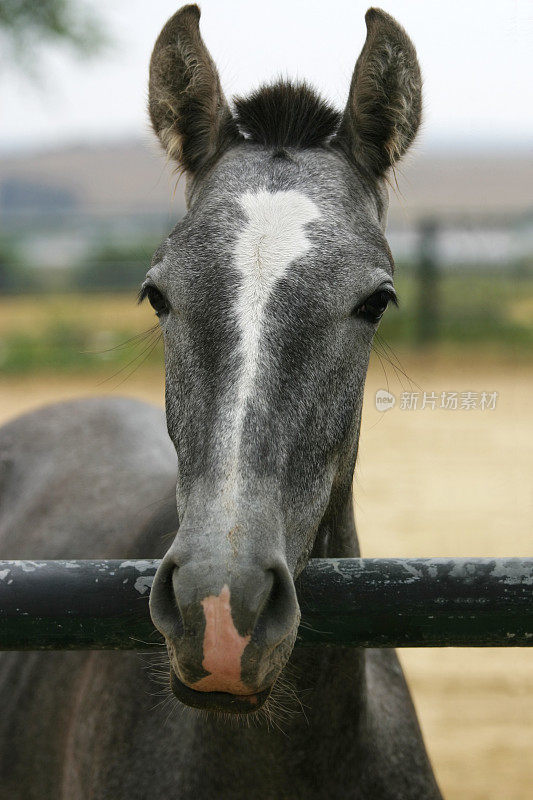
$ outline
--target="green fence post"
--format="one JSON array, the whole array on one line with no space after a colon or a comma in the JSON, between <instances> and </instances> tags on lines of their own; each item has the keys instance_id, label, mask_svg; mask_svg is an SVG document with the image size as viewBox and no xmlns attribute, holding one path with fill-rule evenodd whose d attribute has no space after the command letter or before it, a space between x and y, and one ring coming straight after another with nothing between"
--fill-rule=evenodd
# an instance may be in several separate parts
<instances>
[{"instance_id":1,"label":"green fence post","mask_svg":"<svg viewBox=\"0 0 533 800\"><path fill-rule=\"evenodd\" d=\"M437 339L439 334L439 272L437 250L437 244L438 224L436 218L423 218L419 224L419 255L417 265L418 291L418 300L416 332L416 340L419 345L426 345Z\"/></svg>"}]
</instances>

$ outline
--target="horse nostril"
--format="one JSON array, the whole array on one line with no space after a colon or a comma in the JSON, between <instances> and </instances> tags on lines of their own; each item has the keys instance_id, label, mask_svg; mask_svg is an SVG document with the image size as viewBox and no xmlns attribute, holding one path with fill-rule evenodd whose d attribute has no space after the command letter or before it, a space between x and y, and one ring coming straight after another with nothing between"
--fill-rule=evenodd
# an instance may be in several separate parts
<instances>
[{"instance_id":1,"label":"horse nostril","mask_svg":"<svg viewBox=\"0 0 533 800\"><path fill-rule=\"evenodd\" d=\"M256 622L255 629L255 638L263 641L267 647L274 647L282 641L295 627L299 619L299 610L294 583L288 569L283 563L269 570L273 576L272 585L267 599Z\"/></svg>"},{"instance_id":2,"label":"horse nostril","mask_svg":"<svg viewBox=\"0 0 533 800\"><path fill-rule=\"evenodd\" d=\"M177 639L183 633L183 623L174 588L177 574L179 569L173 558L167 555L157 570L152 587L149 601L151 618L157 629L168 639Z\"/></svg>"}]
</instances>

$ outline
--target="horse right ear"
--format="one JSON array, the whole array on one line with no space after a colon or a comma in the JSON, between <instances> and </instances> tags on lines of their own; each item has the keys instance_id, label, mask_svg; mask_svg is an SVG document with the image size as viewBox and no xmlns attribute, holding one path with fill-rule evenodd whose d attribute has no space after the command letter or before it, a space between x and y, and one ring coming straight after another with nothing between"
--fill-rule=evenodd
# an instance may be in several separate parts
<instances>
[{"instance_id":1,"label":"horse right ear","mask_svg":"<svg viewBox=\"0 0 533 800\"><path fill-rule=\"evenodd\" d=\"M167 21L157 40L151 57L149 83L149 113L153 129L170 158L174 159L182 169L191 174L195 174L203 167L241 137L221 88L219 76L214 63L201 37L199 29L200 10L197 5L188 5L183 7Z\"/></svg>"},{"instance_id":2,"label":"horse right ear","mask_svg":"<svg viewBox=\"0 0 533 800\"><path fill-rule=\"evenodd\" d=\"M338 132L332 143L341 147L352 158L376 176L381 178L407 150L415 137L421 120L422 100L422 79L414 46L404 30L390 15L377 8L371 8L366 12L367 37L353 74L347 103Z\"/></svg>"}]
</instances>

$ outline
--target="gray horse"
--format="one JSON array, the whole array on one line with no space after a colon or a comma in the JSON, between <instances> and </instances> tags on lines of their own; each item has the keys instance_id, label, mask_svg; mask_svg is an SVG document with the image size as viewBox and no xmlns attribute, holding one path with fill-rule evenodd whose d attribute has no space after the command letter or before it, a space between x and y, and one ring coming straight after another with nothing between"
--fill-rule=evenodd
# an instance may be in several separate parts
<instances>
[{"instance_id":1,"label":"gray horse","mask_svg":"<svg viewBox=\"0 0 533 800\"><path fill-rule=\"evenodd\" d=\"M171 705L157 703L149 664L136 654L90 653L4 654L0 660L0 792L2 798L112 800L180 800L435 799L440 798L402 672L394 651L319 647L293 650L300 621L295 582L309 557L345 557L358 555L351 491L359 432L364 383L372 340L380 318L395 297L392 258L384 236L387 175L415 137L421 115L421 79L415 51L403 29L382 10L368 10L366 43L356 65L345 112L339 115L307 86L280 82L227 106L214 65L200 36L198 7L185 6L168 21L156 43L150 68L149 109L155 133L187 178L188 213L156 252L140 294L155 308L165 343L167 438L162 411L127 400L89 400L50 407L14 421L1 431L2 473L1 558L163 557L149 600L153 622L165 638L162 675Z\"/></svg>"}]
</instances>

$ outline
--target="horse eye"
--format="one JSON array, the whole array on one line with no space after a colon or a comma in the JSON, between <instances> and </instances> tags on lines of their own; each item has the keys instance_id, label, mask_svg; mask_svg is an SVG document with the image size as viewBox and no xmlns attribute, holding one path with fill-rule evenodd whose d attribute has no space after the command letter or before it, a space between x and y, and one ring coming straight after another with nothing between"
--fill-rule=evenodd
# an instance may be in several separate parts
<instances>
[{"instance_id":1,"label":"horse eye","mask_svg":"<svg viewBox=\"0 0 533 800\"><path fill-rule=\"evenodd\" d=\"M139 295L139 304L146 298L156 313L157 316L159 317L168 313L170 309L168 302L162 293L155 286L148 284L143 287Z\"/></svg>"},{"instance_id":2,"label":"horse eye","mask_svg":"<svg viewBox=\"0 0 533 800\"><path fill-rule=\"evenodd\" d=\"M353 311L356 315L376 325L382 317L389 303L392 302L397 306L397 298L392 288L379 289L369 297L359 306Z\"/></svg>"}]
</instances>

